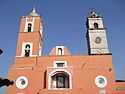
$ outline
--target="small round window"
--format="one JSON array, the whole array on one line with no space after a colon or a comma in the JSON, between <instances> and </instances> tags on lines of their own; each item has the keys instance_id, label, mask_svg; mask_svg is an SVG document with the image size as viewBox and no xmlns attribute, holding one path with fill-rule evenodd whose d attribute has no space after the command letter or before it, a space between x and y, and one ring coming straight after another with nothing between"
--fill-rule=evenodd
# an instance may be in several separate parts
<instances>
[{"instance_id":1,"label":"small round window","mask_svg":"<svg viewBox=\"0 0 125 94\"><path fill-rule=\"evenodd\" d=\"M28 84L28 80L25 76L21 76L17 78L16 83L17 88L22 89L26 88Z\"/></svg>"},{"instance_id":2,"label":"small round window","mask_svg":"<svg viewBox=\"0 0 125 94\"><path fill-rule=\"evenodd\" d=\"M96 37L95 39L95 43L100 44L102 39L100 38L102 37Z\"/></svg>"},{"instance_id":3,"label":"small round window","mask_svg":"<svg viewBox=\"0 0 125 94\"><path fill-rule=\"evenodd\" d=\"M105 76L101 75L100 75L95 78L95 82L96 86L100 87L98 88L102 88L106 87L107 83L107 80Z\"/></svg>"}]
</instances>

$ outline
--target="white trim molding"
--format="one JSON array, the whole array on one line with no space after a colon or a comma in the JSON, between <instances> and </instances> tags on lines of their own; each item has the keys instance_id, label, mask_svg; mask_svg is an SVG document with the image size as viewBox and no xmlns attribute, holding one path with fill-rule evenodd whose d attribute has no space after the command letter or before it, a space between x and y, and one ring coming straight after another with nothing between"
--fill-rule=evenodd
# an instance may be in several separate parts
<instances>
[{"instance_id":1,"label":"white trim molding","mask_svg":"<svg viewBox=\"0 0 125 94\"><path fill-rule=\"evenodd\" d=\"M67 61L53 61L53 67L58 67L57 64L62 63L65 65L62 67L67 67Z\"/></svg>"},{"instance_id":2,"label":"white trim molding","mask_svg":"<svg viewBox=\"0 0 125 94\"><path fill-rule=\"evenodd\" d=\"M56 46L56 55L64 55L64 46ZM60 49L60 50L59 51L59 49Z\"/></svg>"},{"instance_id":3,"label":"white trim molding","mask_svg":"<svg viewBox=\"0 0 125 94\"><path fill-rule=\"evenodd\" d=\"M107 85L107 81L106 77L102 75L98 75L95 79L95 83L97 87L102 88L106 87Z\"/></svg>"},{"instance_id":4,"label":"white trim molding","mask_svg":"<svg viewBox=\"0 0 125 94\"><path fill-rule=\"evenodd\" d=\"M43 25L40 24L40 32L42 38L43 36Z\"/></svg>"},{"instance_id":5,"label":"white trim molding","mask_svg":"<svg viewBox=\"0 0 125 94\"><path fill-rule=\"evenodd\" d=\"M29 57L37 57L39 55L32 55ZM23 56L14 56L17 57L25 57Z\"/></svg>"},{"instance_id":6,"label":"white trim molding","mask_svg":"<svg viewBox=\"0 0 125 94\"><path fill-rule=\"evenodd\" d=\"M30 55L28 56L34 56L32 55L33 47L33 43L31 42L23 42L22 45L22 50L21 57L24 57L25 55L25 47L27 44L30 45Z\"/></svg>"},{"instance_id":7,"label":"white trim molding","mask_svg":"<svg viewBox=\"0 0 125 94\"><path fill-rule=\"evenodd\" d=\"M36 18L33 17L32 21L28 21L29 18L27 16L25 22L25 27L24 32L28 32L28 27L27 29L29 22L32 26L31 31L32 33L34 29L34 19Z\"/></svg>"},{"instance_id":8,"label":"white trim molding","mask_svg":"<svg viewBox=\"0 0 125 94\"><path fill-rule=\"evenodd\" d=\"M41 56L42 50L41 44L39 42L39 56Z\"/></svg>"},{"instance_id":9,"label":"white trim molding","mask_svg":"<svg viewBox=\"0 0 125 94\"><path fill-rule=\"evenodd\" d=\"M23 76L21 76L17 78L16 83L16 87L19 89L23 89L27 87L28 85L28 81L27 77Z\"/></svg>"},{"instance_id":10,"label":"white trim molding","mask_svg":"<svg viewBox=\"0 0 125 94\"><path fill-rule=\"evenodd\" d=\"M57 90L62 89L60 90L72 89L72 76L70 72L64 69L57 69L53 70L50 74L49 72L48 79L48 89L50 90L54 90L52 89ZM51 83L52 85L51 81L51 77L54 75L60 73L58 72L62 72L68 74L69 78L69 88L51 88Z\"/></svg>"}]
</instances>

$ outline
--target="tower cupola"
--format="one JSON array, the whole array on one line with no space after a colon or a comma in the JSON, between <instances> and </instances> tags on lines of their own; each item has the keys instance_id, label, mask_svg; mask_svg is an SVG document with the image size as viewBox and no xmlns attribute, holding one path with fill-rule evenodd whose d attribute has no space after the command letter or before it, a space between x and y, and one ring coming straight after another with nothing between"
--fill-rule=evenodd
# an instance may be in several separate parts
<instances>
[{"instance_id":1,"label":"tower cupola","mask_svg":"<svg viewBox=\"0 0 125 94\"><path fill-rule=\"evenodd\" d=\"M32 11L27 15L32 17L39 16L40 16L36 11L35 5L32 10Z\"/></svg>"}]
</instances>

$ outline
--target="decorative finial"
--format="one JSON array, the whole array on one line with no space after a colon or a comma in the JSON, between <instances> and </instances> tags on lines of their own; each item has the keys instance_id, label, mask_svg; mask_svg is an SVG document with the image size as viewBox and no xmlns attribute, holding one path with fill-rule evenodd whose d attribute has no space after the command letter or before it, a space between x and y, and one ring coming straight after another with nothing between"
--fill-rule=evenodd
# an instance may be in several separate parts
<instances>
[{"instance_id":1,"label":"decorative finial","mask_svg":"<svg viewBox=\"0 0 125 94\"><path fill-rule=\"evenodd\" d=\"M34 4L34 6L32 12L36 13L36 9Z\"/></svg>"},{"instance_id":2,"label":"decorative finial","mask_svg":"<svg viewBox=\"0 0 125 94\"><path fill-rule=\"evenodd\" d=\"M31 13L30 12L28 16L39 16L39 15L36 11L35 4L32 10Z\"/></svg>"},{"instance_id":3,"label":"decorative finial","mask_svg":"<svg viewBox=\"0 0 125 94\"><path fill-rule=\"evenodd\" d=\"M100 14L96 13L94 8L91 8L91 10L88 14L88 17L94 18L97 17L102 17Z\"/></svg>"}]
</instances>

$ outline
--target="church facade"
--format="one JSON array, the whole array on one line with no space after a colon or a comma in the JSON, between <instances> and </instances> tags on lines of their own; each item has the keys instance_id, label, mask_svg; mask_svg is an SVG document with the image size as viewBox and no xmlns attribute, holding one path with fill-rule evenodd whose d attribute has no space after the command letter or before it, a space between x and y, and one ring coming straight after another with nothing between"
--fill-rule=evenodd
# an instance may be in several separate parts
<instances>
[{"instance_id":1,"label":"church facade","mask_svg":"<svg viewBox=\"0 0 125 94\"><path fill-rule=\"evenodd\" d=\"M112 63L112 54L109 52L107 39L106 34L106 30L103 23L103 19L102 16L93 11L92 11L88 14L86 23L87 29L86 35L88 48L88 54L86 55L72 55L65 46L56 46L53 48L48 56L43 56L41 55L43 43L43 24L42 20L40 16L36 11L34 7L30 14L29 15L21 17L19 33L18 34L18 39L15 59L13 64L9 70L8 77L14 81L14 85L9 87L8 88L6 93L9 94L125 94L125 83L122 81L117 81L115 80L115 76L114 69Z\"/></svg>"}]
</instances>

